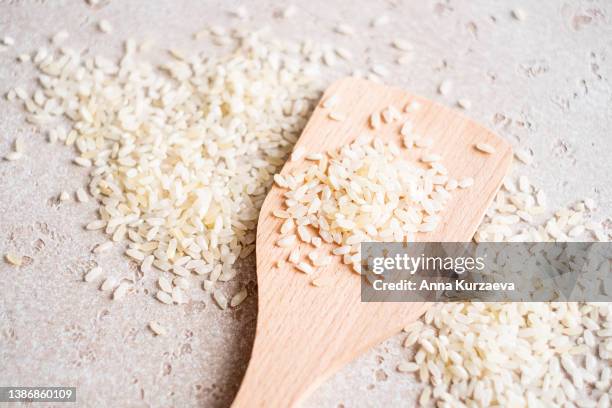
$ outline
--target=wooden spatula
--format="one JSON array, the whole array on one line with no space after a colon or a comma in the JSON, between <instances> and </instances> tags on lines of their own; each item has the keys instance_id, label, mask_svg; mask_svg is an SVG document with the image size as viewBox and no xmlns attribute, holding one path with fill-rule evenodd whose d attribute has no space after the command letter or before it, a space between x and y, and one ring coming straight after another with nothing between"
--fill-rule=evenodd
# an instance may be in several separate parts
<instances>
[{"instance_id":1,"label":"wooden spatula","mask_svg":"<svg viewBox=\"0 0 612 408\"><path fill-rule=\"evenodd\" d=\"M283 190L274 186L263 203L258 223L256 248L259 306L256 334L251 360L233 407L253 407L282 408L295 406L328 376L361 353L399 331L403 327L418 318L429 306L425 303L361 303L360 298L360 278L337 258L320 273L333 279L334 284L324 287L315 287L310 283L311 277L295 270L288 263L282 270L276 269L276 261L287 258L290 249L276 246L282 221L272 215L273 210L283 207ZM510 145L487 129L451 109L400 90L353 78L338 80L329 87L321 101L335 94L339 100L331 110L346 116L341 122L329 119L330 111L319 103L296 145L309 153L330 151L351 142L363 132L374 133L369 127L369 115L391 105L403 110L408 103L417 101L421 109L402 114L407 119L412 119L415 132L434 139L432 150L444 157L443 163L454 177L472 177L475 183L470 189L455 190L443 214L443 221L435 232L417 235L417 240L428 241L466 242L471 240L488 207L496 194L511 163L512 154ZM401 147L399 129L402 122L381 125L375 133L386 140L393 140ZM486 143L496 148L494 154L485 154L475 150L476 143ZM288 162L280 173L285 174L296 166L308 166L302 162ZM408 159L417 157L414 152L406 152Z\"/></svg>"}]
</instances>

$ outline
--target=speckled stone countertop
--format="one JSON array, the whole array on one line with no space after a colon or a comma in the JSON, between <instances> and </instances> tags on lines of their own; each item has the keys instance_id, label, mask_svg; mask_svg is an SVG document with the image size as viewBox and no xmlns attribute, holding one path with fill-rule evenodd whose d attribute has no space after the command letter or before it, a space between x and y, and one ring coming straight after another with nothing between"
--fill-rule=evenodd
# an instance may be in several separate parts
<instances>
[{"instance_id":1,"label":"speckled stone countertop","mask_svg":"<svg viewBox=\"0 0 612 408\"><path fill-rule=\"evenodd\" d=\"M552 208L568 205L584 197L593 197L600 207L595 214L601 220L612 214L611 164L612 144L612 4L608 1L412 1L396 0L296 1L297 15L290 21L279 18L284 5L270 0L244 1L250 16L243 22L228 14L240 4L236 1L184 0L103 0L94 8L81 0L0 1L0 37L11 35L17 44L0 53L0 94L17 84L28 84L34 72L14 60L19 53L34 51L62 28L70 32L69 45L116 57L126 37L154 39L159 46L204 51L214 46L194 42L191 34L212 23L253 28L269 25L277 35L339 44L355 53L355 60L337 68L328 79L380 62L392 70L387 82L452 106L461 98L470 99L473 108L465 113L501 134L515 145L534 151L535 164L516 168L546 190ZM11 150L16 135L25 136L27 157L17 162L0 161L0 253L14 250L27 256L25 265L17 269L0 262L0 385L68 385L78 387L78 406L229 407L248 363L256 319L256 279L252 263L243 265L238 280L249 287L249 298L237 309L220 311L209 298L179 307L169 307L152 299L153 280L140 280L136 293L117 303L82 279L83 272L95 264L125 274L134 273L136 266L116 251L95 255L89 251L103 236L82 228L94 215L96 204L59 203L56 198L60 191L74 191L88 180L86 170L69 164L74 154L70 149L46 143L44 136L25 123L20 106L0 100L0 156ZM381 344L330 378L304 404L308 407L411 406L419 387L409 375L397 373L394 369L409 351L400 348L401 334ZM388 45L392 38L405 38L415 45L412 65L400 66L392 63L399 53ZM171 331L167 336L154 337L146 324L157 319ZM357 29L353 38L336 34L331 28L343 21ZM101 38L95 24L104 17L114 25L114 33ZM374 30L368 28L371 18L385 14L392 18L388 26ZM444 98L435 91L444 78L454 83L451 93ZM527 16L523 22L511 17L511 3L520 3Z\"/></svg>"}]
</instances>

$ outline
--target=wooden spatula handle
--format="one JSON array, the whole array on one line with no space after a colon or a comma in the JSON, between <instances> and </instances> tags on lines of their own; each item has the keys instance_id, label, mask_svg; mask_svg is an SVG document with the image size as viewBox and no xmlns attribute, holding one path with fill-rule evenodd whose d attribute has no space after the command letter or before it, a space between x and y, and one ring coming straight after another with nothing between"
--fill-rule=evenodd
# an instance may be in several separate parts
<instances>
[{"instance_id":1,"label":"wooden spatula handle","mask_svg":"<svg viewBox=\"0 0 612 408\"><path fill-rule=\"evenodd\" d=\"M311 388L315 387L333 371L335 367L353 358L355 351L350 347L341 347L341 343L348 340L344 337L351 331L341 319L342 315L332 320L333 310L319 322L320 316L315 310L317 302L308 304L303 301L315 294L318 290L303 284L304 288L300 291L287 291L282 293L275 288L269 289L276 292L272 297L268 293L267 299L275 298L275 302L265 303L260 302L256 337L250 362L238 394L233 404L233 408L250 407L295 407ZM288 270L277 273L295 273L296 271ZM332 322L336 322L337 328L330 327Z\"/></svg>"},{"instance_id":2,"label":"wooden spatula handle","mask_svg":"<svg viewBox=\"0 0 612 408\"><path fill-rule=\"evenodd\" d=\"M246 373L239 391L231 407L235 408L274 407L295 407L303 397L308 394L308 389L316 383L315 378L323 375L324 367L312 367L308 359L307 353L299 353L300 348L304 345L294 344L293 345L283 340L282 345L264 344L256 344Z\"/></svg>"},{"instance_id":3,"label":"wooden spatula handle","mask_svg":"<svg viewBox=\"0 0 612 408\"><path fill-rule=\"evenodd\" d=\"M400 330L402 326L417 319L430 304L413 303L409 309L403 304L359 303L359 278L342 270L337 273L346 275L332 288L314 288L308 285L304 275L282 287L275 282L274 275L297 274L295 270L280 270L275 273L261 276L259 290L267 295L260 298L256 337L250 362L238 394L233 404L234 408L250 407L283 408L294 407L326 378L357 356ZM258 255L258 270L269 260Z\"/></svg>"}]
</instances>

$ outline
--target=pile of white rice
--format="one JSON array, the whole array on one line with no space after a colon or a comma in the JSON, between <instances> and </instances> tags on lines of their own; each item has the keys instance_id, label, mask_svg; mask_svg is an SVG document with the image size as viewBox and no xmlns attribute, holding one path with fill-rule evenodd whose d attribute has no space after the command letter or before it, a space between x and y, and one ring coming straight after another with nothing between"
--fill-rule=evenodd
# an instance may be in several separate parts
<instances>
[{"instance_id":1,"label":"pile of white rice","mask_svg":"<svg viewBox=\"0 0 612 408\"><path fill-rule=\"evenodd\" d=\"M429 151L421 152L424 169L402 158L403 152L393 142L387 143L372 135L363 134L353 142L335 151L308 154L305 158L314 163L302 168L296 168L288 174L274 176L275 182L280 186L289 190L284 193L284 208L275 211L274 216L284 219L277 244L282 247L295 247L299 241L310 245L312 251L301 256L297 247L292 250L289 259L302 272L313 274L318 267L329 264L329 254L320 248L322 242L335 244L331 254L339 256L357 273L361 272L360 243L371 241L414 241L415 233L434 231L441 219L440 215L451 195L448 185L452 181L439 156ZM292 155L293 161L296 157L299 147Z\"/></svg>"},{"instance_id":2,"label":"pile of white rice","mask_svg":"<svg viewBox=\"0 0 612 408\"><path fill-rule=\"evenodd\" d=\"M431 308L421 320L405 329L408 333L403 344L416 352L410 362L400 363L397 368L399 372L413 372L425 386L419 399L422 406L436 402L437 406L459 407L464 406L527 406L532 407L549 406L610 407L612 352L612 303L545 303L541 302L487 303L440 303ZM574 206L557 211L553 217L541 219L546 213L544 192L530 185L525 176L515 180L508 178L476 234L476 239L483 241L556 242L601 240L606 242L608 237L601 225L589 219L595 204L590 198L579 202Z\"/></svg>"},{"instance_id":3,"label":"pile of white rice","mask_svg":"<svg viewBox=\"0 0 612 408\"><path fill-rule=\"evenodd\" d=\"M256 223L260 207L277 171L286 159L320 94L316 78L320 67L307 59L318 50L309 45L261 40L258 33L244 34L236 32L216 39L234 45L234 50L223 58L187 56L171 50L171 58L160 66L152 66L142 55L143 48L130 39L126 42L125 53L118 64L101 56L83 57L79 52L65 47L55 52L42 48L35 53L33 60L40 72L38 88L30 94L20 87L10 91L7 98L22 100L28 113L27 120L48 130L49 140L76 147L79 154L74 163L91 169L88 192L100 202L99 217L85 227L90 230L104 229L110 240L92 249L96 254L110 249L114 243L127 243L126 255L138 261L143 274L152 274L152 266L162 271L157 298L164 303L183 303L189 301L188 290L198 276L205 277L204 288L215 293L216 302L224 308L227 302L223 294L216 291L216 281L230 281L235 275L234 261L254 251ZM131 281L108 278L104 290L114 290L114 298L122 297L131 287ZM97 269L85 279L96 282L106 276ZM88 194L81 188L76 193L78 201L87 201ZM67 123L57 123L67 117Z\"/></svg>"}]
</instances>

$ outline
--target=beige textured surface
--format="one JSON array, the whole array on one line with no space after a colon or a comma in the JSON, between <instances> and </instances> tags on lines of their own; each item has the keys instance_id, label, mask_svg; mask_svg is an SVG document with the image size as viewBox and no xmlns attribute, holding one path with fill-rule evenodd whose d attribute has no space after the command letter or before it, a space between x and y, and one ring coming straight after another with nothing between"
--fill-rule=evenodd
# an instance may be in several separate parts
<instances>
[{"instance_id":1,"label":"beige textured surface","mask_svg":"<svg viewBox=\"0 0 612 408\"><path fill-rule=\"evenodd\" d=\"M533 149L538 159L533 166L517 168L540 185L546 185L552 206L564 205L586 196L597 199L601 219L612 212L612 193L610 186L612 139L612 4L608 1L555 1L522 2L528 18L522 23L511 18L509 2L471 1L321 1L295 2L299 11L292 21L275 18L282 7L269 0L246 2L251 18L243 22L227 15L239 3L232 1L112 0L94 8L79 0L33 1L0 1L0 36L9 35L17 40L15 47L0 53L0 94L32 77L31 69L17 65L15 56L49 42L48 38L62 27L70 32L69 45L116 57L125 37L152 38L161 46L215 52L210 44L193 42L190 34L213 22L254 28L269 24L275 33L336 43L353 51L356 60L328 71L329 79L379 61L393 70L388 82L453 106L458 98L470 98L474 107L467 113L517 145ZM96 204L57 203L59 191L73 191L86 182L86 171L70 164L71 150L46 144L43 136L25 124L19 107L2 100L0 105L0 156L9 151L16 135L25 136L28 155L19 162L0 161L0 254L12 250L28 256L26 265L17 269L0 262L0 385L62 385L78 387L79 406L228 407L248 361L256 316L255 270L247 264L238 279L248 283L250 296L237 310L220 311L209 298L181 307L169 307L152 300L153 279L139 279L137 293L117 303L82 279L83 272L95 263L120 277L134 274L134 266L116 250L96 256L89 251L103 236L82 230L82 225L92 219ZM397 335L348 366L318 389L305 405L315 407L409 405L417 386L408 375L393 371L406 352L399 346L402 336ZM387 45L395 37L406 38L415 44L414 63L406 68L391 63L398 54ZM340 21L349 22L358 33L352 38L333 33L331 28ZM167 337L153 337L146 324L155 319L171 330ZM112 35L101 36L94 27L100 18L108 18L116 28ZM445 99L435 93L438 83L446 77L454 82L453 92ZM377 30L368 29L371 17L388 14L392 23Z\"/></svg>"}]
</instances>

